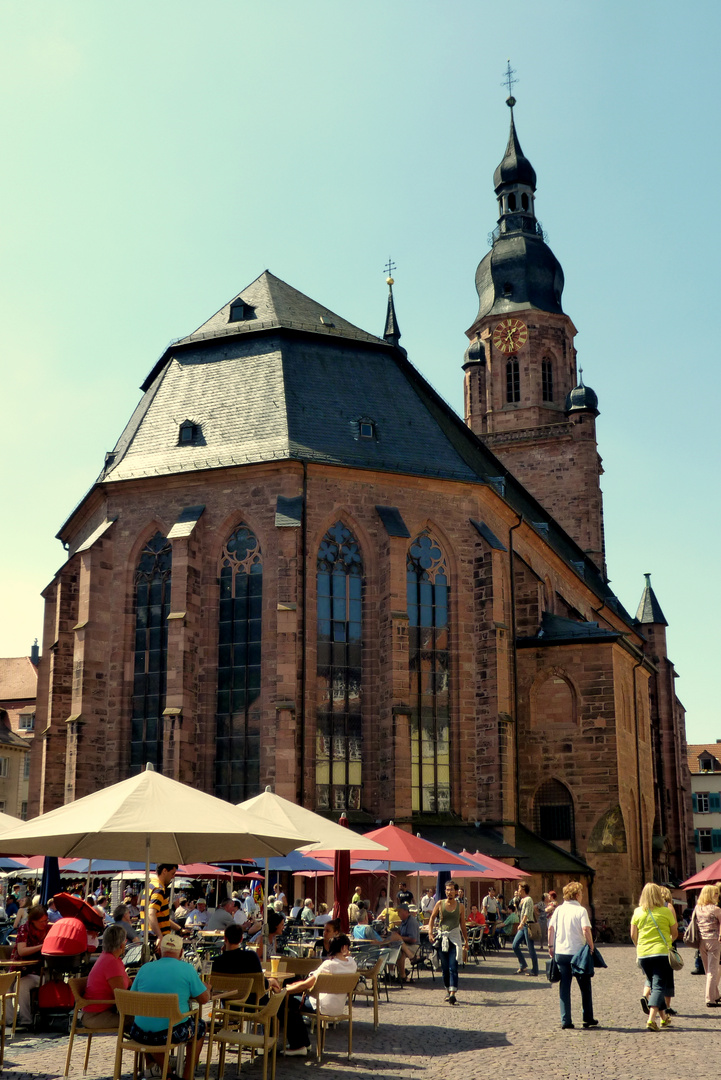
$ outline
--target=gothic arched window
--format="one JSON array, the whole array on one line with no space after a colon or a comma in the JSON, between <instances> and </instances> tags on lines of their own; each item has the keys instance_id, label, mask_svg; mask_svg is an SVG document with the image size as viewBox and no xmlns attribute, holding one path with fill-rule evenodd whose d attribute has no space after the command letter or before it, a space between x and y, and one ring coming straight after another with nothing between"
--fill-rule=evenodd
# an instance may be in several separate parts
<instances>
[{"instance_id":1,"label":"gothic arched window","mask_svg":"<svg viewBox=\"0 0 721 1080\"><path fill-rule=\"evenodd\" d=\"M216 730L216 766L215 791L217 796L236 803L258 794L260 789L260 711L258 703L261 679L262 567L261 549L257 538L247 525L239 524L228 540L220 557L220 584Z\"/></svg>"},{"instance_id":2,"label":"gothic arched window","mask_svg":"<svg viewBox=\"0 0 721 1080\"><path fill-rule=\"evenodd\" d=\"M543 783L537 790L534 802L534 831L544 839L557 843L568 843L573 851L575 844L574 810L572 797L567 787L555 778Z\"/></svg>"},{"instance_id":3,"label":"gothic arched window","mask_svg":"<svg viewBox=\"0 0 721 1080\"><path fill-rule=\"evenodd\" d=\"M407 604L409 620L409 637L412 810L417 813L438 813L450 811L450 729L448 579L446 560L441 547L428 532L422 532L410 545L407 561Z\"/></svg>"},{"instance_id":4,"label":"gothic arched window","mask_svg":"<svg viewBox=\"0 0 721 1080\"><path fill-rule=\"evenodd\" d=\"M543 358L542 363L542 401L553 402L553 364L551 358Z\"/></svg>"},{"instance_id":5,"label":"gothic arched window","mask_svg":"<svg viewBox=\"0 0 721 1080\"><path fill-rule=\"evenodd\" d=\"M163 728L167 675L168 616L170 612L172 545L158 531L143 549L135 572L135 619L134 676L131 727L130 774L139 773L148 762L157 767L162 766Z\"/></svg>"},{"instance_id":6,"label":"gothic arched window","mask_svg":"<svg viewBox=\"0 0 721 1080\"><path fill-rule=\"evenodd\" d=\"M506 399L507 403L515 403L520 402L520 378L519 361L515 358L507 360L506 367Z\"/></svg>"},{"instance_id":7,"label":"gothic arched window","mask_svg":"<svg viewBox=\"0 0 721 1080\"><path fill-rule=\"evenodd\" d=\"M319 809L361 809L361 734L362 562L358 542L348 528L338 520L326 533L319 548L317 562L317 698L318 702L316 752L316 804Z\"/></svg>"}]
</instances>

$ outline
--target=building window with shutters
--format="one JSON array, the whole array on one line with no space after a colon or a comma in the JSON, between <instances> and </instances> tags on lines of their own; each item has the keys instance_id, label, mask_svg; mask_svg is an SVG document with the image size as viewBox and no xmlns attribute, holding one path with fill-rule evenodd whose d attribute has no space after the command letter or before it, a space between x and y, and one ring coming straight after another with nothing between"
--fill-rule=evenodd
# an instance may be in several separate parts
<instances>
[{"instance_id":1,"label":"building window with shutters","mask_svg":"<svg viewBox=\"0 0 721 1080\"><path fill-rule=\"evenodd\" d=\"M697 804L696 811L699 813L710 813L709 798L709 792L698 792L696 795Z\"/></svg>"},{"instance_id":2,"label":"building window with shutters","mask_svg":"<svg viewBox=\"0 0 721 1080\"><path fill-rule=\"evenodd\" d=\"M253 531L241 522L224 545L220 560L219 640L218 651L216 725L216 766L215 793L219 797L236 804L260 792L260 735L261 717L259 705L261 681L262 575L263 568L260 545Z\"/></svg>"},{"instance_id":3,"label":"building window with shutters","mask_svg":"<svg viewBox=\"0 0 721 1080\"><path fill-rule=\"evenodd\" d=\"M363 565L359 545L354 535L341 521L337 521L322 538L317 557L317 717L316 750L316 807L321 810L361 810L362 761L361 756L362 722L361 710Z\"/></svg>"},{"instance_id":4,"label":"building window with shutters","mask_svg":"<svg viewBox=\"0 0 721 1080\"><path fill-rule=\"evenodd\" d=\"M130 774L138 774L149 762L159 769L162 765L162 726L166 695L167 665L168 616L170 612L172 553L171 543L158 532L146 545L141 554L135 575L135 626L134 677L131 726Z\"/></svg>"},{"instance_id":5,"label":"building window with shutters","mask_svg":"<svg viewBox=\"0 0 721 1080\"><path fill-rule=\"evenodd\" d=\"M705 828L697 830L698 838L698 845L697 849L699 853L710 853L713 851L712 840L712 830L708 828Z\"/></svg>"},{"instance_id":6,"label":"building window with shutters","mask_svg":"<svg viewBox=\"0 0 721 1080\"><path fill-rule=\"evenodd\" d=\"M450 677L449 612L449 577L446 558L440 546L428 532L422 532L410 545L407 558L407 606L409 621L409 637L411 756L411 781L412 809L414 813L448 813L450 808Z\"/></svg>"}]
</instances>

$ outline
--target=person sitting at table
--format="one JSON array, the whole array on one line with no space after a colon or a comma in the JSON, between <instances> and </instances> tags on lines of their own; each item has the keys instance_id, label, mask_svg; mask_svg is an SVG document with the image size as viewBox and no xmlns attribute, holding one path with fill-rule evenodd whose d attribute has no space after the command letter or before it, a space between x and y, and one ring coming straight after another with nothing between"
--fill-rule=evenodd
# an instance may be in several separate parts
<instances>
[{"instance_id":1,"label":"person sitting at table","mask_svg":"<svg viewBox=\"0 0 721 1080\"><path fill-rule=\"evenodd\" d=\"M137 921L140 916L140 912L138 904L138 897L137 893L131 890L127 895L125 903L128 909L129 918L133 921Z\"/></svg>"},{"instance_id":2,"label":"person sitting at table","mask_svg":"<svg viewBox=\"0 0 721 1080\"><path fill-rule=\"evenodd\" d=\"M395 929L401 924L401 918L395 908L392 901L390 901L387 907L382 910L378 916L378 919L383 920L390 929Z\"/></svg>"},{"instance_id":3,"label":"person sitting at table","mask_svg":"<svg viewBox=\"0 0 721 1080\"><path fill-rule=\"evenodd\" d=\"M207 908L206 900L199 897L196 908L189 916L186 921L186 929L191 927L197 930L206 930L210 917Z\"/></svg>"},{"instance_id":4,"label":"person sitting at table","mask_svg":"<svg viewBox=\"0 0 721 1080\"><path fill-rule=\"evenodd\" d=\"M28 917L28 913L32 905L31 899L28 895L20 899L18 909L15 915L13 925L14 929L17 929L26 923Z\"/></svg>"},{"instance_id":5,"label":"person sitting at table","mask_svg":"<svg viewBox=\"0 0 721 1080\"><path fill-rule=\"evenodd\" d=\"M212 914L207 925L207 931L225 931L226 928L234 923L235 902L231 899L227 898L218 905Z\"/></svg>"},{"instance_id":6,"label":"person sitting at table","mask_svg":"<svg viewBox=\"0 0 721 1080\"><path fill-rule=\"evenodd\" d=\"M407 904L398 904L398 913L401 918L401 922L398 928L397 934L403 942L397 964L399 981L403 982L407 981L405 969L406 959L411 960L418 951L420 940L420 931L417 919L410 911ZM392 937L397 936L393 933Z\"/></svg>"},{"instance_id":7,"label":"person sitting at table","mask_svg":"<svg viewBox=\"0 0 721 1080\"><path fill-rule=\"evenodd\" d=\"M471 908L470 913L467 917L467 922L477 925L482 926L486 925L486 918L482 911L479 911L477 905L472 905Z\"/></svg>"},{"instance_id":8,"label":"person sitting at table","mask_svg":"<svg viewBox=\"0 0 721 1080\"><path fill-rule=\"evenodd\" d=\"M116 922L105 929L102 939L102 952L91 968L86 987L85 998L105 1002L113 1000L115 989L127 990L131 982L122 960L127 940L125 928L122 922ZM100 1004L84 1006L82 1019L83 1026L89 1029L117 1027L119 1022L119 1015L115 1005ZM118 905L125 910L125 905Z\"/></svg>"},{"instance_id":9,"label":"person sitting at table","mask_svg":"<svg viewBox=\"0 0 721 1080\"><path fill-rule=\"evenodd\" d=\"M127 904L118 904L113 912L114 925L118 925L124 930L127 941L131 943L139 938L139 936L132 923L129 917Z\"/></svg>"},{"instance_id":10,"label":"person sitting at table","mask_svg":"<svg viewBox=\"0 0 721 1080\"><path fill-rule=\"evenodd\" d=\"M303 899L296 899L293 908L291 909L290 916L291 920L296 921L300 916L301 912L303 908Z\"/></svg>"},{"instance_id":11,"label":"person sitting at table","mask_svg":"<svg viewBox=\"0 0 721 1080\"><path fill-rule=\"evenodd\" d=\"M331 941L341 933L341 919L332 919L323 927L323 937L321 943L321 958L324 959L329 955L329 948Z\"/></svg>"},{"instance_id":12,"label":"person sitting at table","mask_svg":"<svg viewBox=\"0 0 721 1080\"><path fill-rule=\"evenodd\" d=\"M173 933L164 936L160 944L161 959L143 965L136 976L132 988L132 992L176 994L181 1012L189 1012L191 1000L203 1005L210 1000L210 993L192 965L182 961L183 940L178 934ZM149 1047L166 1044L168 1021L162 1018L136 1015L129 1032L130 1038ZM191 1080L201 1053L206 1029L205 1021L198 1019L196 1054L194 1062L190 1053L186 1054L184 1073L185 1080ZM176 1043L183 1042L192 1037L196 1017L190 1017L173 1028L171 1042ZM149 1053L158 1066L164 1065L164 1056Z\"/></svg>"},{"instance_id":13,"label":"person sitting at table","mask_svg":"<svg viewBox=\"0 0 721 1080\"><path fill-rule=\"evenodd\" d=\"M178 897L175 906L173 916L182 928L184 925L189 913L186 895L182 893Z\"/></svg>"},{"instance_id":14,"label":"person sitting at table","mask_svg":"<svg viewBox=\"0 0 721 1080\"><path fill-rule=\"evenodd\" d=\"M33 905L27 911L27 918L17 931L16 942L11 955L11 960L27 960L36 959L37 963L21 969L22 973L18 985L18 1021L21 1025L30 1026L32 1022L32 1016L30 1000L31 990L40 984L40 956L49 927L49 923L46 909L41 905ZM12 1024L13 1018L11 1009L5 1023Z\"/></svg>"},{"instance_id":15,"label":"person sitting at table","mask_svg":"<svg viewBox=\"0 0 721 1080\"><path fill-rule=\"evenodd\" d=\"M306 1056L310 1041L307 1030L301 1020L302 1034L298 1028L298 1036L304 1041L295 1047L290 1035L290 1019L296 1008L300 1008L300 1002L297 1007L291 1003L299 1001L295 996L313 988L318 977L324 974L334 975L354 973L357 969L356 960L350 953L351 942L347 935L341 933L330 942L328 956L311 975L297 982L287 983L285 987L287 993L289 1028L289 1048L285 1055ZM347 994L320 993L318 1000L318 1009L325 1015L340 1015L345 1011Z\"/></svg>"},{"instance_id":16,"label":"person sitting at table","mask_svg":"<svg viewBox=\"0 0 721 1080\"><path fill-rule=\"evenodd\" d=\"M314 925L322 926L332 919L332 913L328 911L328 905L322 902L319 906L319 913L314 920Z\"/></svg>"},{"instance_id":17,"label":"person sitting at table","mask_svg":"<svg viewBox=\"0 0 721 1080\"><path fill-rule=\"evenodd\" d=\"M354 940L372 940L381 942L383 939L369 923L368 913L364 908L360 908L358 921L352 931L352 936Z\"/></svg>"},{"instance_id":18,"label":"person sitting at table","mask_svg":"<svg viewBox=\"0 0 721 1080\"><path fill-rule=\"evenodd\" d=\"M285 914L273 911L269 911L267 917L269 937L269 953L276 951L275 941L277 937L283 933L285 922ZM261 927L250 940L251 944L262 943L263 932Z\"/></svg>"},{"instance_id":19,"label":"person sitting at table","mask_svg":"<svg viewBox=\"0 0 721 1080\"><path fill-rule=\"evenodd\" d=\"M233 901L233 919L236 925L243 928L248 922L248 915L240 900L236 898Z\"/></svg>"},{"instance_id":20,"label":"person sitting at table","mask_svg":"<svg viewBox=\"0 0 721 1080\"><path fill-rule=\"evenodd\" d=\"M305 926L309 926L313 923L315 916L312 899L308 898L305 901L303 909L300 916L302 922Z\"/></svg>"},{"instance_id":21,"label":"person sitting at table","mask_svg":"<svg viewBox=\"0 0 721 1080\"><path fill-rule=\"evenodd\" d=\"M257 952L252 949L244 949L240 947L244 933L240 926L234 924L227 927L224 933L223 952L212 961L212 973L227 975L246 974L257 974L262 972L262 965ZM250 1004L256 1004L255 994L248 999Z\"/></svg>"},{"instance_id":22,"label":"person sitting at table","mask_svg":"<svg viewBox=\"0 0 721 1080\"><path fill-rule=\"evenodd\" d=\"M51 924L57 921L62 917L55 904L54 898L52 896L47 903L47 912L50 925Z\"/></svg>"},{"instance_id":23,"label":"person sitting at table","mask_svg":"<svg viewBox=\"0 0 721 1080\"><path fill-rule=\"evenodd\" d=\"M113 917L109 909L109 900L107 896L103 896L96 900L95 908L102 914L106 926L111 925L113 921Z\"/></svg>"}]
</instances>

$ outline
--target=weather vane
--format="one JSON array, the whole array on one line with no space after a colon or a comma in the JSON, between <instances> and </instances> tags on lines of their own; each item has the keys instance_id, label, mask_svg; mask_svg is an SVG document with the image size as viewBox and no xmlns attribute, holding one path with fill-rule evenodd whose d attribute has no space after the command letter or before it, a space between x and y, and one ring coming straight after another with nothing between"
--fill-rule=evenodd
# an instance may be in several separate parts
<instances>
[{"instance_id":1,"label":"weather vane","mask_svg":"<svg viewBox=\"0 0 721 1080\"><path fill-rule=\"evenodd\" d=\"M391 258L389 256L389 260L384 268L387 274L387 283L392 286L393 280L392 276L393 272L396 268L396 264L392 262Z\"/></svg>"},{"instance_id":2,"label":"weather vane","mask_svg":"<svg viewBox=\"0 0 721 1080\"><path fill-rule=\"evenodd\" d=\"M515 99L512 94L513 86L519 81L516 77L516 70L511 67L510 59L509 58L503 81L501 85L506 86L508 91L509 97L507 102L512 108L515 103Z\"/></svg>"}]
</instances>

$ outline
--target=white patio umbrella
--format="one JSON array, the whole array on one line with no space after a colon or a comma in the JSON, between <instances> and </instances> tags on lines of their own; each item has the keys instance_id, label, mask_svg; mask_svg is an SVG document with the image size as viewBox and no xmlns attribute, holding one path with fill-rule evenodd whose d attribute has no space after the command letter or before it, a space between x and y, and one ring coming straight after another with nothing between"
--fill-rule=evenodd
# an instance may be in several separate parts
<instances>
[{"instance_id":1,"label":"white patio umbrella","mask_svg":"<svg viewBox=\"0 0 721 1080\"><path fill-rule=\"evenodd\" d=\"M256 813L250 812L161 775L148 766L144 772L23 823L6 833L0 833L0 843L5 853L54 855L59 857L117 859L145 862L146 897L149 893L150 862L186 863L285 855L302 844L318 839L316 833L298 830L289 824L280 826ZM144 935L147 943L147 919Z\"/></svg>"},{"instance_id":2,"label":"white patio umbrella","mask_svg":"<svg viewBox=\"0 0 721 1080\"><path fill-rule=\"evenodd\" d=\"M238 804L238 808L249 812L256 813L273 822L280 828L291 827L317 836L319 840L309 845L303 845L303 854L310 854L315 849L319 848L337 851L351 850L358 847L360 838L355 832L275 794L269 786L262 794ZM269 884L269 874L268 857L265 859L265 914L263 931L264 941L264 958L267 951L268 932L267 927L267 919ZM364 840L363 845L364 850L376 849L380 852L387 852L384 845L371 841L369 848Z\"/></svg>"}]
</instances>

